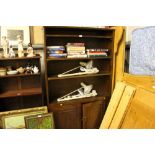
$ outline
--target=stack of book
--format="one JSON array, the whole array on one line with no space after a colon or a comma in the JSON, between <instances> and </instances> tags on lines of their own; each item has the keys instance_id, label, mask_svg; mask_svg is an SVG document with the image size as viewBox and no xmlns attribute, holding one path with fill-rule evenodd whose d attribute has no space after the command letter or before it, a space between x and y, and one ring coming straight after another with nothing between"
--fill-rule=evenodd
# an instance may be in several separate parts
<instances>
[{"instance_id":1,"label":"stack of book","mask_svg":"<svg viewBox=\"0 0 155 155\"><path fill-rule=\"evenodd\" d=\"M86 52L87 50L87 54L89 58L103 57L106 57L107 55L108 49L87 49Z\"/></svg>"},{"instance_id":2,"label":"stack of book","mask_svg":"<svg viewBox=\"0 0 155 155\"><path fill-rule=\"evenodd\" d=\"M52 58L59 57L66 57L67 55L67 53L65 53L65 47L63 46L47 46L47 53L48 57Z\"/></svg>"},{"instance_id":3,"label":"stack of book","mask_svg":"<svg viewBox=\"0 0 155 155\"><path fill-rule=\"evenodd\" d=\"M76 58L83 57L87 57L87 54L85 52L85 47L84 43L67 43L66 47L67 51L67 58Z\"/></svg>"}]
</instances>

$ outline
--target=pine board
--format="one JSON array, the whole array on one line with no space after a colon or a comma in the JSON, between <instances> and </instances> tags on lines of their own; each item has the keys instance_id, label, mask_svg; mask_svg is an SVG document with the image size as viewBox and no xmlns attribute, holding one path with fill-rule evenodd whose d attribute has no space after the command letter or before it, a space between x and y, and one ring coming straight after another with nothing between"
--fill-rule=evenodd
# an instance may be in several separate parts
<instances>
[{"instance_id":1,"label":"pine board","mask_svg":"<svg viewBox=\"0 0 155 155\"><path fill-rule=\"evenodd\" d=\"M130 103L134 95L136 89L135 88L130 86L126 86L125 90L124 91L123 95L121 99L116 112L114 116L110 126L109 128L112 129L116 129L120 128L122 122L124 117L129 105L130 105Z\"/></svg>"},{"instance_id":2,"label":"pine board","mask_svg":"<svg viewBox=\"0 0 155 155\"><path fill-rule=\"evenodd\" d=\"M121 99L121 98L126 86L125 83L121 82L117 82L111 98L107 109L101 124L100 127L100 129L108 129L110 125L115 113Z\"/></svg>"}]
</instances>

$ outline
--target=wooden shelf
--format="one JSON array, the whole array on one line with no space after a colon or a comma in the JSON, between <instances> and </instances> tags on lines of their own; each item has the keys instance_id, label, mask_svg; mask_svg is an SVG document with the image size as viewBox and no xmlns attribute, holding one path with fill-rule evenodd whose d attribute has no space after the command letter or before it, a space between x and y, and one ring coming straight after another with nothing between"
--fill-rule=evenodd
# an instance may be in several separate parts
<instances>
[{"instance_id":1,"label":"wooden shelf","mask_svg":"<svg viewBox=\"0 0 155 155\"><path fill-rule=\"evenodd\" d=\"M66 101L63 101L59 102L55 100L49 103L50 104L57 104L55 103L63 104L68 103L66 104L73 103L74 100L74 103L84 103L98 101L103 101L107 98L103 96L94 96L96 97L91 97L79 99L70 100Z\"/></svg>"},{"instance_id":2,"label":"wooden shelf","mask_svg":"<svg viewBox=\"0 0 155 155\"><path fill-rule=\"evenodd\" d=\"M96 31L97 30L102 31L106 30L104 31L113 31L116 29L114 27L110 28L106 28L96 27L90 27L92 26L88 27L84 26L83 27L79 26L52 26L52 28L58 28L62 29L60 28L65 29L74 29L79 30L77 29L81 30L85 30L83 29L90 30L95 30ZM45 28L51 28L51 26L45 26Z\"/></svg>"},{"instance_id":3,"label":"wooden shelf","mask_svg":"<svg viewBox=\"0 0 155 155\"><path fill-rule=\"evenodd\" d=\"M0 78L7 78L16 77L20 77L33 76L37 76L41 74L39 73L35 74L22 74L10 75L0 76Z\"/></svg>"},{"instance_id":4,"label":"wooden shelf","mask_svg":"<svg viewBox=\"0 0 155 155\"><path fill-rule=\"evenodd\" d=\"M10 60L8 61L13 60L23 60L28 59L26 60L31 59L40 59L42 57L40 56L36 56L32 57L23 57L19 58L21 57L9 58L0 58L0 61L5 60Z\"/></svg>"},{"instance_id":5,"label":"wooden shelf","mask_svg":"<svg viewBox=\"0 0 155 155\"><path fill-rule=\"evenodd\" d=\"M99 72L101 73L93 74L79 75L73 76L59 77L57 75L49 77L48 76L48 81L55 80L69 79L78 78L82 78L95 77L104 76L111 75L111 73L109 72Z\"/></svg>"},{"instance_id":6,"label":"wooden shelf","mask_svg":"<svg viewBox=\"0 0 155 155\"><path fill-rule=\"evenodd\" d=\"M89 58L90 57L82 58L47 58L47 61L60 60L85 60L98 59L111 59L113 57L109 56L104 56L106 57L101 57Z\"/></svg>"},{"instance_id":7,"label":"wooden shelf","mask_svg":"<svg viewBox=\"0 0 155 155\"><path fill-rule=\"evenodd\" d=\"M8 98L22 96L26 96L37 95L42 94L42 89L40 88L28 88L30 89L26 89L16 90L8 91L1 93L0 94L0 98Z\"/></svg>"},{"instance_id":8,"label":"wooden shelf","mask_svg":"<svg viewBox=\"0 0 155 155\"><path fill-rule=\"evenodd\" d=\"M47 34L46 37L56 37L69 38L94 38L107 39L112 39L112 36L104 36L90 35L60 35L52 34L54 35L50 34Z\"/></svg>"},{"instance_id":9,"label":"wooden shelf","mask_svg":"<svg viewBox=\"0 0 155 155\"><path fill-rule=\"evenodd\" d=\"M43 50L44 48L43 44L36 44L32 45L32 46L34 50L39 50L39 49ZM16 50L18 50L18 46L17 45L13 45L13 49ZM27 50L28 46L24 45L23 48L25 50ZM0 46L0 50L3 50L2 46Z\"/></svg>"}]
</instances>

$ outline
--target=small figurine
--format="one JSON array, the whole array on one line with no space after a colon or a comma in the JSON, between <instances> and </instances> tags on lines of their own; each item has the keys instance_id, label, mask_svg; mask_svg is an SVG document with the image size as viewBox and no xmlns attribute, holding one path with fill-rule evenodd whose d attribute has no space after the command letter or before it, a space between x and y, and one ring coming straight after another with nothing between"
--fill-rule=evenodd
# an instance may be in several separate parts
<instances>
[{"instance_id":1,"label":"small figurine","mask_svg":"<svg viewBox=\"0 0 155 155\"><path fill-rule=\"evenodd\" d=\"M32 45L31 43L28 44L27 53L28 53L27 57L31 57L35 56Z\"/></svg>"},{"instance_id":2,"label":"small figurine","mask_svg":"<svg viewBox=\"0 0 155 155\"><path fill-rule=\"evenodd\" d=\"M16 69L20 74L23 74L25 70L25 68L21 67L20 67Z\"/></svg>"},{"instance_id":3,"label":"small figurine","mask_svg":"<svg viewBox=\"0 0 155 155\"><path fill-rule=\"evenodd\" d=\"M9 52L9 56L10 58L14 58L15 56L15 51L14 53L12 45L10 45Z\"/></svg>"},{"instance_id":4,"label":"small figurine","mask_svg":"<svg viewBox=\"0 0 155 155\"><path fill-rule=\"evenodd\" d=\"M35 75L36 74L40 71L39 70L38 67L34 66L34 68L32 68L32 69Z\"/></svg>"},{"instance_id":5,"label":"small figurine","mask_svg":"<svg viewBox=\"0 0 155 155\"><path fill-rule=\"evenodd\" d=\"M34 73L32 68L28 63L28 66L26 68L25 74L33 74Z\"/></svg>"},{"instance_id":6,"label":"small figurine","mask_svg":"<svg viewBox=\"0 0 155 155\"><path fill-rule=\"evenodd\" d=\"M2 45L4 54L3 54L5 58L8 58L9 57L8 52L8 41L6 36L2 36L2 40L1 45Z\"/></svg>"},{"instance_id":7,"label":"small figurine","mask_svg":"<svg viewBox=\"0 0 155 155\"><path fill-rule=\"evenodd\" d=\"M23 46L23 41L21 35L17 35L18 47L18 57L24 57Z\"/></svg>"}]
</instances>

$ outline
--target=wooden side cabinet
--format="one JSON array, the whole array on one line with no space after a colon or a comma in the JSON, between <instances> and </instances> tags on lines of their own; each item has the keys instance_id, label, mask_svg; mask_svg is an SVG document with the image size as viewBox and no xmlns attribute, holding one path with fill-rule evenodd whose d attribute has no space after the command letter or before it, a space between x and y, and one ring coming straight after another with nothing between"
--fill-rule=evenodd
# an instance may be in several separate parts
<instances>
[{"instance_id":1,"label":"wooden side cabinet","mask_svg":"<svg viewBox=\"0 0 155 155\"><path fill-rule=\"evenodd\" d=\"M66 102L50 104L48 106L49 111L54 113L55 127L58 129L98 129L100 125L104 115L106 108L106 104L104 99L102 100L87 102L87 100L82 101L84 102L75 101L71 103L72 102Z\"/></svg>"}]
</instances>

